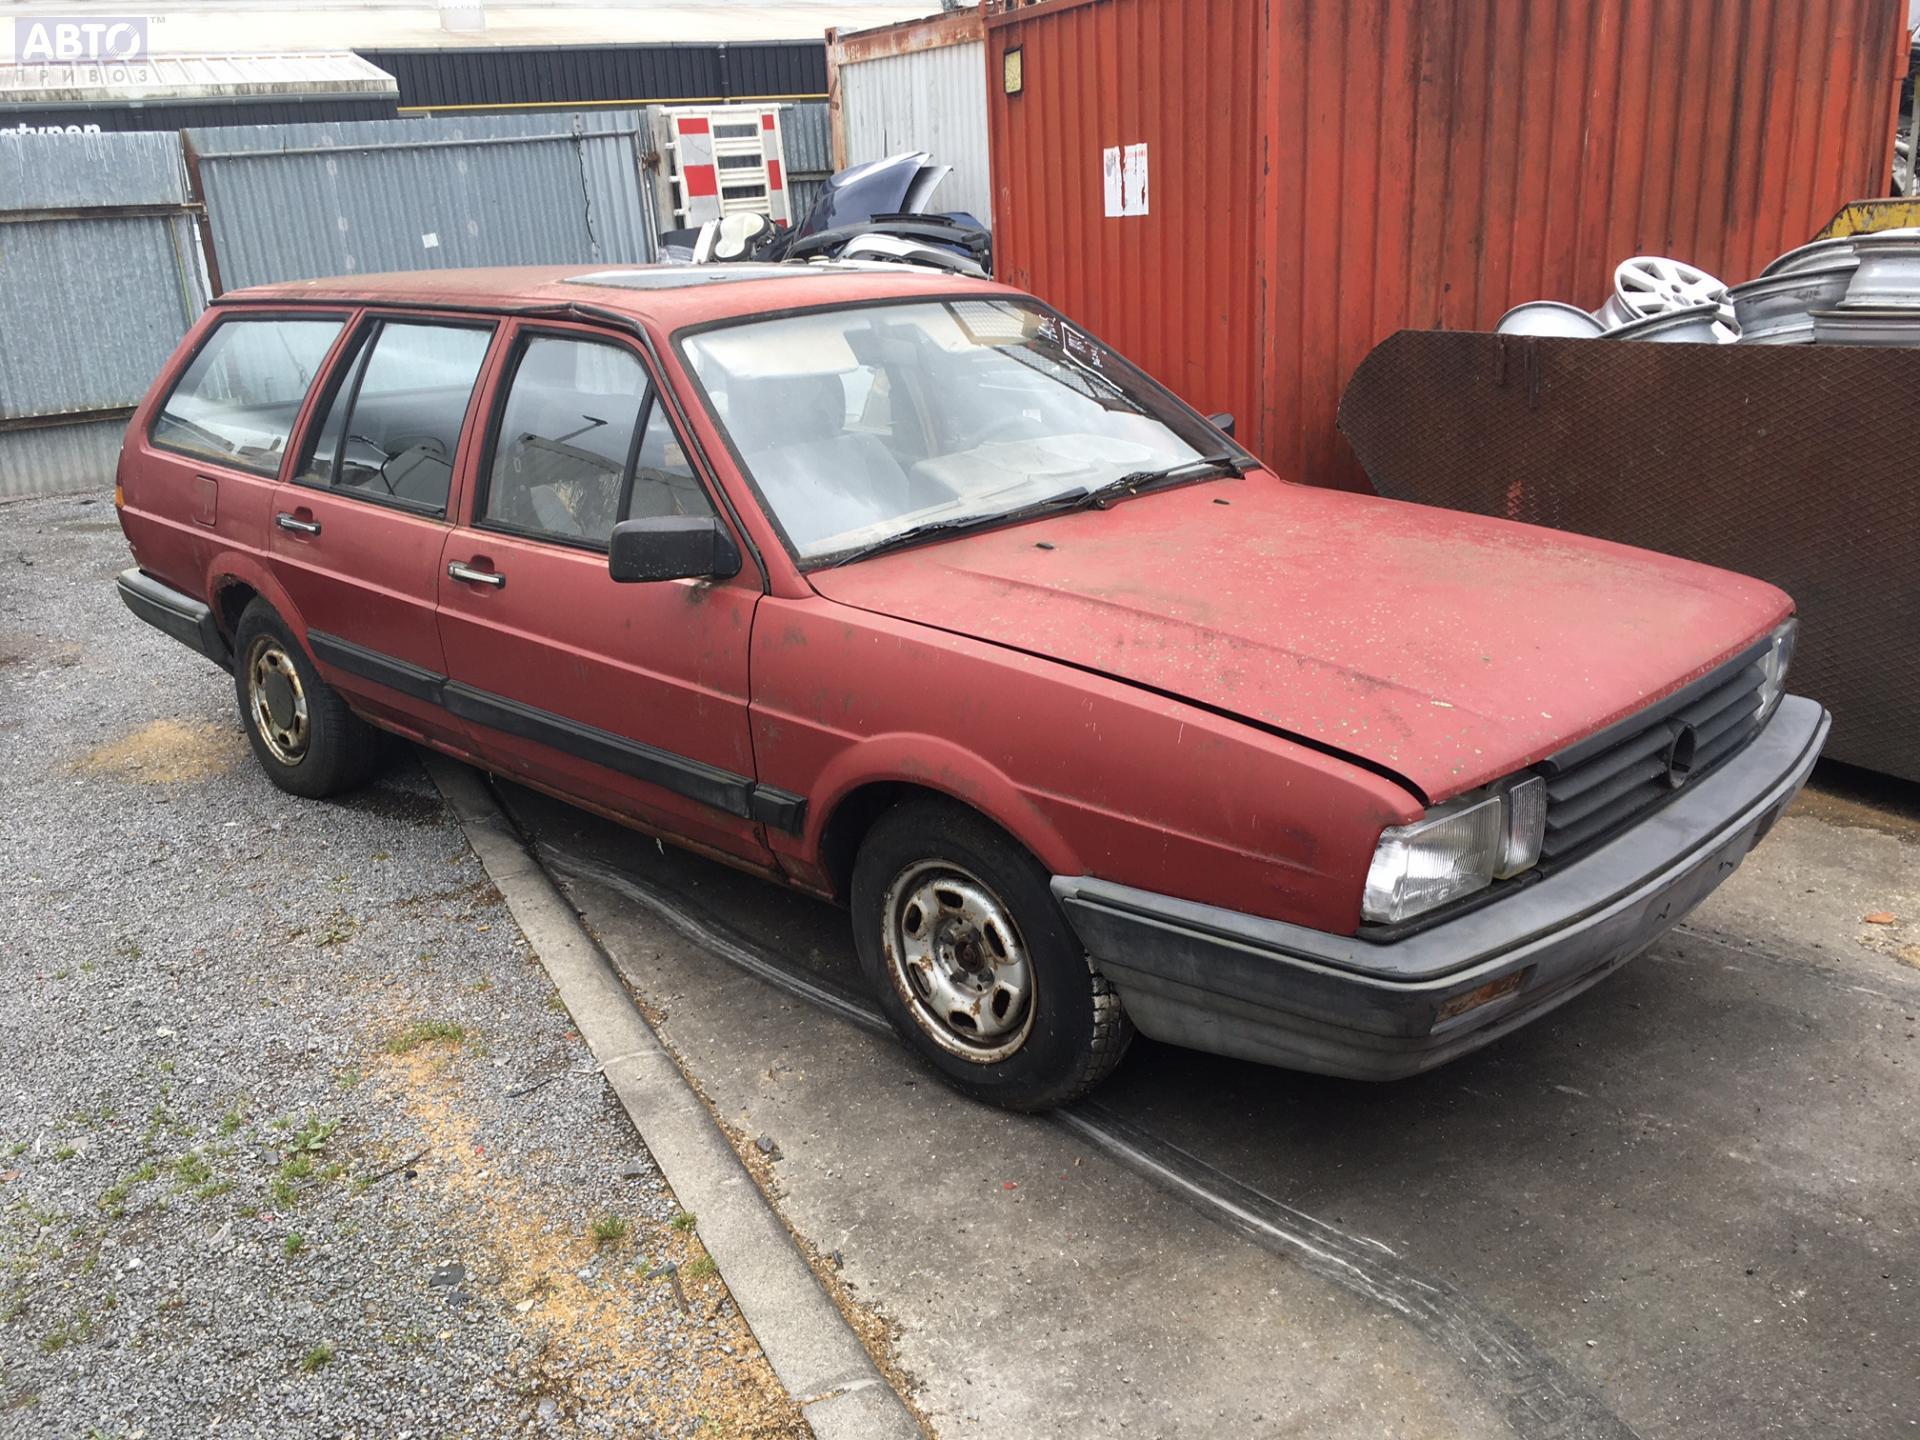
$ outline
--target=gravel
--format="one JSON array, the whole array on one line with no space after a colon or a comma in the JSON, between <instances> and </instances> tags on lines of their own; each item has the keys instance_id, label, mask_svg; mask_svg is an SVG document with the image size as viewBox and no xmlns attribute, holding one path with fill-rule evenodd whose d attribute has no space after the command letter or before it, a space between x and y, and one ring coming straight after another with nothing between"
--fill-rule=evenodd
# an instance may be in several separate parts
<instances>
[{"instance_id":1,"label":"gravel","mask_svg":"<svg viewBox=\"0 0 1920 1440\"><path fill-rule=\"evenodd\" d=\"M247 753L227 676L127 613L111 587L127 556L110 504L84 496L0 504L0 993L0 1436L587 1434L795 1436L807 1433L686 1224L517 929L410 753L364 792L320 805L280 794Z\"/></svg>"}]
</instances>

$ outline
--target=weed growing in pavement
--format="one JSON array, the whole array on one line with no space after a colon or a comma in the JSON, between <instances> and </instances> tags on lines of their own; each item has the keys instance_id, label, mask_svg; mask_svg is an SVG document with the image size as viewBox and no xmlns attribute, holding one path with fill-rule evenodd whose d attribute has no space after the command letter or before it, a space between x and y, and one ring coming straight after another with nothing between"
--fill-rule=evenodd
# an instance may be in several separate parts
<instances>
[{"instance_id":1,"label":"weed growing in pavement","mask_svg":"<svg viewBox=\"0 0 1920 1440\"><path fill-rule=\"evenodd\" d=\"M17 1158L29 1148L28 1141L15 1141L8 1146L5 1152L5 1158L10 1159Z\"/></svg>"},{"instance_id":2,"label":"weed growing in pavement","mask_svg":"<svg viewBox=\"0 0 1920 1440\"><path fill-rule=\"evenodd\" d=\"M682 1273L692 1279L703 1279L713 1277L717 1272L717 1266L710 1256L703 1255L690 1260L682 1269Z\"/></svg>"},{"instance_id":3,"label":"weed growing in pavement","mask_svg":"<svg viewBox=\"0 0 1920 1440\"><path fill-rule=\"evenodd\" d=\"M295 1134L289 1148L297 1153L310 1155L320 1153L340 1123L339 1119L323 1122L310 1117Z\"/></svg>"},{"instance_id":4,"label":"weed growing in pavement","mask_svg":"<svg viewBox=\"0 0 1920 1440\"><path fill-rule=\"evenodd\" d=\"M567 1008L563 999L556 990L548 994L544 1001L545 1008L554 1013L559 1014L567 1014Z\"/></svg>"},{"instance_id":5,"label":"weed growing in pavement","mask_svg":"<svg viewBox=\"0 0 1920 1440\"><path fill-rule=\"evenodd\" d=\"M589 1226L589 1233L596 1246L603 1247L617 1243L626 1238L630 1230L630 1224L625 1218L616 1214L606 1213L595 1217Z\"/></svg>"},{"instance_id":6,"label":"weed growing in pavement","mask_svg":"<svg viewBox=\"0 0 1920 1440\"><path fill-rule=\"evenodd\" d=\"M177 1189L195 1189L206 1185L212 1178L214 1171L202 1155L193 1150L179 1156L171 1162L170 1168Z\"/></svg>"},{"instance_id":7,"label":"weed growing in pavement","mask_svg":"<svg viewBox=\"0 0 1920 1440\"><path fill-rule=\"evenodd\" d=\"M57 1353L71 1345L85 1341L91 1335L93 1327L91 1317L84 1312L80 1313L56 1326L45 1334L39 1343L40 1350L47 1354Z\"/></svg>"},{"instance_id":8,"label":"weed growing in pavement","mask_svg":"<svg viewBox=\"0 0 1920 1440\"><path fill-rule=\"evenodd\" d=\"M310 1348L299 1362L299 1368L303 1373L312 1374L333 1361L335 1353L334 1348L330 1343L322 1342Z\"/></svg>"},{"instance_id":9,"label":"weed growing in pavement","mask_svg":"<svg viewBox=\"0 0 1920 1440\"><path fill-rule=\"evenodd\" d=\"M125 1214L125 1203L135 1188L157 1179L158 1167L150 1159L112 1185L100 1196L99 1206L109 1217L118 1218Z\"/></svg>"},{"instance_id":10,"label":"weed growing in pavement","mask_svg":"<svg viewBox=\"0 0 1920 1440\"><path fill-rule=\"evenodd\" d=\"M4 1305L0 1305L0 1324L11 1324L26 1312L28 1302L24 1293L8 1299Z\"/></svg>"},{"instance_id":11,"label":"weed growing in pavement","mask_svg":"<svg viewBox=\"0 0 1920 1440\"><path fill-rule=\"evenodd\" d=\"M353 936L358 927L358 922L342 912L337 912L329 921L327 928L316 935L314 941L317 948L335 948L344 944Z\"/></svg>"},{"instance_id":12,"label":"weed growing in pavement","mask_svg":"<svg viewBox=\"0 0 1920 1440\"><path fill-rule=\"evenodd\" d=\"M674 1230L684 1232L692 1230L698 1221L695 1213L682 1211L675 1215L669 1223Z\"/></svg>"},{"instance_id":13,"label":"weed growing in pavement","mask_svg":"<svg viewBox=\"0 0 1920 1440\"><path fill-rule=\"evenodd\" d=\"M303 1235L298 1232L291 1232L285 1238L283 1244L283 1252L288 1259L297 1256L304 1249L305 1243Z\"/></svg>"},{"instance_id":14,"label":"weed growing in pavement","mask_svg":"<svg viewBox=\"0 0 1920 1440\"><path fill-rule=\"evenodd\" d=\"M239 1131L245 1123L245 1103L243 1098L236 1097L222 1116L217 1126L217 1133L223 1137L230 1137Z\"/></svg>"},{"instance_id":15,"label":"weed growing in pavement","mask_svg":"<svg viewBox=\"0 0 1920 1440\"><path fill-rule=\"evenodd\" d=\"M406 1054L425 1045L435 1043L461 1044L466 1038L465 1028L456 1022L436 1020L415 1022L387 1041L384 1048L391 1054Z\"/></svg>"},{"instance_id":16,"label":"weed growing in pavement","mask_svg":"<svg viewBox=\"0 0 1920 1440\"><path fill-rule=\"evenodd\" d=\"M73 1144L62 1144L53 1153L51 1158L55 1161L64 1161L74 1158L79 1152Z\"/></svg>"}]
</instances>

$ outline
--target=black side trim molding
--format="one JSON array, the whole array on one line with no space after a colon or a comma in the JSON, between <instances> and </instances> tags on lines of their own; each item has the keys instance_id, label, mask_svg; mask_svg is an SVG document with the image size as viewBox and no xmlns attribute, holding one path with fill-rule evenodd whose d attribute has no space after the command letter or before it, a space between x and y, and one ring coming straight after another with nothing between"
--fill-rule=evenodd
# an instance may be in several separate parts
<instances>
[{"instance_id":1,"label":"black side trim molding","mask_svg":"<svg viewBox=\"0 0 1920 1440\"><path fill-rule=\"evenodd\" d=\"M361 678L370 680L413 698L436 704L445 704L442 693L445 677L406 662L357 645L325 632L309 629L308 641L317 659L333 667Z\"/></svg>"},{"instance_id":2,"label":"black side trim molding","mask_svg":"<svg viewBox=\"0 0 1920 1440\"><path fill-rule=\"evenodd\" d=\"M756 786L749 801L752 818L786 833L798 835L804 831L806 808L806 798L768 786Z\"/></svg>"},{"instance_id":3,"label":"black side trim molding","mask_svg":"<svg viewBox=\"0 0 1920 1440\"><path fill-rule=\"evenodd\" d=\"M219 629L211 607L135 568L130 568L117 575L116 586L123 601L136 616L208 658L228 672L234 668L231 648Z\"/></svg>"},{"instance_id":4,"label":"black side trim molding","mask_svg":"<svg viewBox=\"0 0 1920 1440\"><path fill-rule=\"evenodd\" d=\"M325 632L309 629L307 636L315 657L331 667L445 709L461 719L528 740L649 783L727 813L797 835L804 827L806 802L802 796L758 784L752 779L461 683Z\"/></svg>"},{"instance_id":5,"label":"black side trim molding","mask_svg":"<svg viewBox=\"0 0 1920 1440\"><path fill-rule=\"evenodd\" d=\"M442 685L442 703L454 715L561 751L670 790L741 818L754 818L750 802L755 786L753 780L450 680Z\"/></svg>"}]
</instances>

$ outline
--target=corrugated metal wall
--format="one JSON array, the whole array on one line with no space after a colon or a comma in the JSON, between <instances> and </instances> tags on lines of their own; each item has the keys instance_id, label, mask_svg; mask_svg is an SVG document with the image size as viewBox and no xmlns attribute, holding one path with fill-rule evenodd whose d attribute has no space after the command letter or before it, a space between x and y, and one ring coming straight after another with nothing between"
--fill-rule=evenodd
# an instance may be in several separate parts
<instances>
[{"instance_id":1,"label":"corrugated metal wall","mask_svg":"<svg viewBox=\"0 0 1920 1440\"><path fill-rule=\"evenodd\" d=\"M0 108L0 128L10 129L22 124L33 127L97 126L108 132L151 131L173 132L186 127L205 125L237 126L306 122L394 119L397 114L394 98L245 100L227 103L101 105L66 107Z\"/></svg>"},{"instance_id":2,"label":"corrugated metal wall","mask_svg":"<svg viewBox=\"0 0 1920 1440\"><path fill-rule=\"evenodd\" d=\"M1675 253L1737 282L1818 229L1843 201L1885 189L1898 75L1907 57L1901 0L1245 0L1194 7L1158 0L1058 1L988 18L990 74L1011 46L1023 50L1024 93L988 87L1000 271L1079 316L1198 405L1237 411L1245 440L1277 469L1320 483L1365 486L1333 423L1341 387L1371 346L1400 327L1489 326L1511 303L1545 296L1597 307L1617 261L1637 253ZM1152 202L1148 216L1104 217L1101 150L1144 142L1149 146Z\"/></svg>"},{"instance_id":3,"label":"corrugated metal wall","mask_svg":"<svg viewBox=\"0 0 1920 1440\"><path fill-rule=\"evenodd\" d=\"M991 224L992 214L987 125L985 42L976 41L844 62L837 67L841 117L848 166L911 150L927 150L935 162L955 167L935 196L939 209L968 211Z\"/></svg>"},{"instance_id":4,"label":"corrugated metal wall","mask_svg":"<svg viewBox=\"0 0 1920 1440\"><path fill-rule=\"evenodd\" d=\"M655 258L658 225L652 174L642 166L652 135L646 111L601 111L188 131L213 229L215 261L222 285L228 289L295 278L414 269L545 263L646 263Z\"/></svg>"},{"instance_id":5,"label":"corrugated metal wall","mask_svg":"<svg viewBox=\"0 0 1920 1440\"><path fill-rule=\"evenodd\" d=\"M834 168L832 141L828 105L823 101L806 101L783 106L781 130L786 159L791 211L796 224L808 214Z\"/></svg>"},{"instance_id":6,"label":"corrugated metal wall","mask_svg":"<svg viewBox=\"0 0 1920 1440\"><path fill-rule=\"evenodd\" d=\"M1249 3L1185 6L1137 0L1111 0L989 21L987 70L998 79L1007 47L1022 48L1023 89L1009 97L998 82L988 88L997 277L1034 292L1078 319L1203 411L1234 410L1244 423L1253 409L1257 287L1253 250L1260 172L1256 93L1260 6ZM1103 150L1148 143L1150 209L1146 216L1104 219Z\"/></svg>"},{"instance_id":7,"label":"corrugated metal wall","mask_svg":"<svg viewBox=\"0 0 1920 1440\"><path fill-rule=\"evenodd\" d=\"M110 483L125 417L206 303L206 289L176 134L105 134L92 136L0 135L0 271L7 293L6 326L0 341L0 496L91 488Z\"/></svg>"}]
</instances>

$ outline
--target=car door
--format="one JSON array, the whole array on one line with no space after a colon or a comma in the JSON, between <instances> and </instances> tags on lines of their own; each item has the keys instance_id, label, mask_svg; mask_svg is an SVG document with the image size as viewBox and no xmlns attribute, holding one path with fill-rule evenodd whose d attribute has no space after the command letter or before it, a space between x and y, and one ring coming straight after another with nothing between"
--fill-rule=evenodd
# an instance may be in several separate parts
<instances>
[{"instance_id":1,"label":"car door","mask_svg":"<svg viewBox=\"0 0 1920 1440\"><path fill-rule=\"evenodd\" d=\"M609 576L607 547L615 522L640 515L715 514L639 350L624 338L587 327L523 324L507 339L465 518L448 543L438 612L448 674L447 705L467 719L471 743L491 767L715 852L770 868L774 864L753 815L753 763L748 718L748 639L761 579L751 567L731 579L618 584Z\"/></svg>"},{"instance_id":2,"label":"car door","mask_svg":"<svg viewBox=\"0 0 1920 1440\"><path fill-rule=\"evenodd\" d=\"M291 477L276 490L269 544L272 570L304 618L309 646L329 680L372 715L412 735L465 749L465 730L442 706L438 684L446 669L435 612L455 478L495 326L493 322L401 313L366 313L333 368Z\"/></svg>"},{"instance_id":3,"label":"car door","mask_svg":"<svg viewBox=\"0 0 1920 1440\"><path fill-rule=\"evenodd\" d=\"M302 407L351 317L351 310L293 312L237 309L216 314L154 414L145 434L127 439L138 478L138 556L143 567L179 583L206 575L219 555L240 552L264 564L273 497Z\"/></svg>"}]
</instances>

